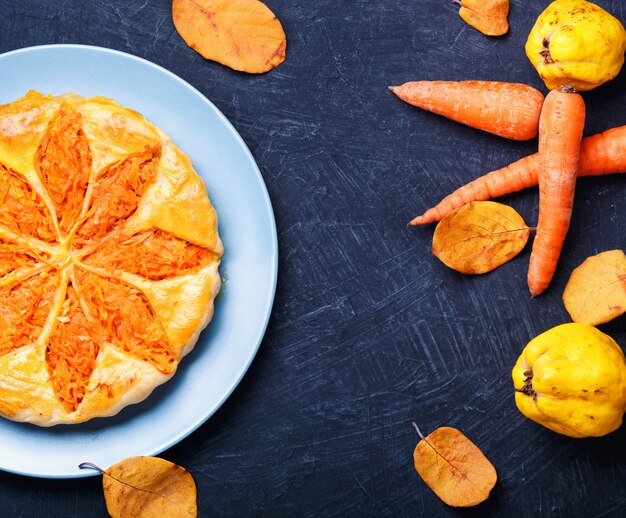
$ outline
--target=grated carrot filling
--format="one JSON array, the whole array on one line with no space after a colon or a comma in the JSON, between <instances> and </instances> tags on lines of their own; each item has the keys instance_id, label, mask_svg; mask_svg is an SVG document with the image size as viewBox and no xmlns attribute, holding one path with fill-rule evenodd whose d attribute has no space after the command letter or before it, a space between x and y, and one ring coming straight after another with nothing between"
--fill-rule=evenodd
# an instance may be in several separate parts
<instances>
[{"instance_id":1,"label":"grated carrot filling","mask_svg":"<svg viewBox=\"0 0 626 518\"><path fill-rule=\"evenodd\" d=\"M0 164L0 224L13 231L31 236L47 242L53 242L57 239L51 224L50 214L43 201L26 180L14 171Z\"/></svg>"},{"instance_id":2,"label":"grated carrot filling","mask_svg":"<svg viewBox=\"0 0 626 518\"><path fill-rule=\"evenodd\" d=\"M58 280L57 274L51 270L29 278L22 282L9 286L0 287L0 299L2 303L0 307L0 356L20 347L33 343L38 337L50 312Z\"/></svg>"},{"instance_id":3,"label":"grated carrot filling","mask_svg":"<svg viewBox=\"0 0 626 518\"><path fill-rule=\"evenodd\" d=\"M188 273L217 260L219 256L212 251L179 238L170 233L160 230L151 230L136 234L130 237L118 240L110 239L105 241L101 247L84 259L85 263L102 267L108 270L115 271L121 270L139 275L151 280L160 280Z\"/></svg>"},{"instance_id":4,"label":"grated carrot filling","mask_svg":"<svg viewBox=\"0 0 626 518\"><path fill-rule=\"evenodd\" d=\"M39 166L42 179L55 206L60 229L67 232L76 221L81 211L90 174L91 164L91 156L88 142L81 128L81 117L79 113L63 109L59 115L51 124L47 137L42 144L39 150Z\"/></svg>"},{"instance_id":5,"label":"grated carrot filling","mask_svg":"<svg viewBox=\"0 0 626 518\"><path fill-rule=\"evenodd\" d=\"M12 272L17 269L24 266L32 266L36 263L36 259L28 253L28 250L18 244L5 241L0 237L0 277Z\"/></svg>"},{"instance_id":6,"label":"grated carrot filling","mask_svg":"<svg viewBox=\"0 0 626 518\"><path fill-rule=\"evenodd\" d=\"M47 351L47 362L50 370L52 383L59 398L66 409L71 412L76 410L85 396L89 379L95 367L100 345L106 341L142 360L149 362L163 373L169 374L174 371L175 359L170 349L163 330L153 313L146 298L137 290L121 282L105 278L79 270L75 270L75 284L69 285L62 315L58 319L58 324L50 340Z\"/></svg>"},{"instance_id":7,"label":"grated carrot filling","mask_svg":"<svg viewBox=\"0 0 626 518\"><path fill-rule=\"evenodd\" d=\"M176 360L161 324L157 319L146 297L138 290L120 281L95 275L87 272L79 271L76 276L79 282L81 298L97 317L99 324L103 328L106 339L118 348L150 363L162 373L169 374L173 372Z\"/></svg>"},{"instance_id":8,"label":"grated carrot filling","mask_svg":"<svg viewBox=\"0 0 626 518\"><path fill-rule=\"evenodd\" d=\"M59 399L68 412L75 411L85 395L89 378L94 368L99 349L99 344L104 340L104 332L95 316L85 315L74 287L70 284L68 288L65 302L55 330L50 339L47 350L46 358L53 386Z\"/></svg>"},{"instance_id":9,"label":"grated carrot filling","mask_svg":"<svg viewBox=\"0 0 626 518\"><path fill-rule=\"evenodd\" d=\"M157 162L154 150L146 148L144 152L131 156L108 169L102 176L98 178L94 185L92 202L86 220L77 233L81 239L102 238L116 225L130 216L136 210L142 195L156 176L157 170Z\"/></svg>"}]
</instances>

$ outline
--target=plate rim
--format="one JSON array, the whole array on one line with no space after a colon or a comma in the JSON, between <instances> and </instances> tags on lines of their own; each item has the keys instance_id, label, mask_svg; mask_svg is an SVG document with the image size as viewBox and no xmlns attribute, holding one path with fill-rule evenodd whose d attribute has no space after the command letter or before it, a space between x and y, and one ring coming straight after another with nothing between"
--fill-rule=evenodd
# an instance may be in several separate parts
<instances>
[{"instance_id":1,"label":"plate rim","mask_svg":"<svg viewBox=\"0 0 626 518\"><path fill-rule=\"evenodd\" d=\"M166 68L145 58L127 52L100 46L81 44L64 43L62 44L44 44L14 49L0 54L0 61L17 55L35 52L61 50L77 50L96 53L108 54L139 63L165 75L179 83L182 87L189 90L212 110L243 151L246 159L250 163L260 189L261 197L268 217L271 252L270 260L271 276L271 284L264 306L258 313L263 315L254 340L254 346L250 348L247 358L241 364L238 376L232 378L224 395L203 413L193 423L151 450L139 454L153 457L176 445L194 432L210 419L229 398L242 381L257 354L268 327L275 299L278 277L279 255L277 227L273 207L265 181L258 165L246 143L230 121L226 117L198 88ZM28 477L47 479L67 479L86 478L101 474L94 470L80 470L74 474L61 473L37 472L8 468L0 464L0 471Z\"/></svg>"}]
</instances>

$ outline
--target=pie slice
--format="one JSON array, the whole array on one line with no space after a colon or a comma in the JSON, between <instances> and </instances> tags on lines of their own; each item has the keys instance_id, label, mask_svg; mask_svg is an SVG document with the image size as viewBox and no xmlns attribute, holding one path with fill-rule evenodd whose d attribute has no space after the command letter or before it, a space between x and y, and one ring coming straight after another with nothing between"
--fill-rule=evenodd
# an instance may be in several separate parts
<instances>
[{"instance_id":1,"label":"pie slice","mask_svg":"<svg viewBox=\"0 0 626 518\"><path fill-rule=\"evenodd\" d=\"M221 285L218 269L224 249L217 230L217 217L202 182L189 160L162 131L145 120L140 114L101 97L84 98L74 94L55 96L30 91L24 98L0 107L0 389L0 416L43 426L77 423L118 413L125 406L144 400L156 386L172 378L182 357L190 351L213 315L213 303Z\"/></svg>"}]
</instances>

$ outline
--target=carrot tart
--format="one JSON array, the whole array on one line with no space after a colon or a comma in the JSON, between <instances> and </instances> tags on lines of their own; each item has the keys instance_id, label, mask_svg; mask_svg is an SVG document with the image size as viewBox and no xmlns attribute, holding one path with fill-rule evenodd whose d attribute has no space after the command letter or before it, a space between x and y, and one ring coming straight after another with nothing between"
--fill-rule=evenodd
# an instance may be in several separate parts
<instances>
[{"instance_id":1,"label":"carrot tart","mask_svg":"<svg viewBox=\"0 0 626 518\"><path fill-rule=\"evenodd\" d=\"M181 358L193 348L200 333L213 316L213 303L221 284L218 269L223 250L217 227L217 217L202 181L189 160L162 131L136 112L103 97L86 98L73 94L54 96L31 91L23 98L0 107L0 416L43 426L77 423L96 417L114 415L124 407L145 399L155 387L173 377Z\"/></svg>"}]
</instances>

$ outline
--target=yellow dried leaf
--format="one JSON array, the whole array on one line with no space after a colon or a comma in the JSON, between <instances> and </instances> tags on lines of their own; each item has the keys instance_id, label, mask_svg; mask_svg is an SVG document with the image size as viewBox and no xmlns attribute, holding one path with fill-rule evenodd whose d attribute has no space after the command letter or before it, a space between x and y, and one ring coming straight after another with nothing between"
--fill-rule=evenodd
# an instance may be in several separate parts
<instances>
[{"instance_id":1,"label":"yellow dried leaf","mask_svg":"<svg viewBox=\"0 0 626 518\"><path fill-rule=\"evenodd\" d=\"M491 271L512 259L525 247L530 234L530 229L519 214L509 206L489 201L475 201L449 212L438 224L433 235L432 253L450 268L466 274L479 274Z\"/></svg>"},{"instance_id":2,"label":"yellow dried leaf","mask_svg":"<svg viewBox=\"0 0 626 518\"><path fill-rule=\"evenodd\" d=\"M461 6L459 14L464 21L484 34L490 36L497 36L504 35L509 29L508 19L509 9L509 0L461 0L460 2L456 0Z\"/></svg>"},{"instance_id":3,"label":"yellow dried leaf","mask_svg":"<svg viewBox=\"0 0 626 518\"><path fill-rule=\"evenodd\" d=\"M468 507L476 505L486 500L497 480L497 474L495 468L478 447L456 428L444 427L439 428L424 438L414 424L422 439L416 447L414 453L414 461L415 469L424 481L445 504L456 507Z\"/></svg>"},{"instance_id":4,"label":"yellow dried leaf","mask_svg":"<svg viewBox=\"0 0 626 518\"><path fill-rule=\"evenodd\" d=\"M610 321L626 312L626 256L622 250L613 250L604 252L588 258L579 266L573 270L563 294L563 299L566 309L574 322L596 325Z\"/></svg>"},{"instance_id":5,"label":"yellow dried leaf","mask_svg":"<svg viewBox=\"0 0 626 518\"><path fill-rule=\"evenodd\" d=\"M178 32L187 44L207 59L221 63L235 70L251 73L264 73L282 63L286 56L286 37L280 22L269 8L259 0L173 0L172 5L173 22Z\"/></svg>"},{"instance_id":6,"label":"yellow dried leaf","mask_svg":"<svg viewBox=\"0 0 626 518\"><path fill-rule=\"evenodd\" d=\"M144 456L126 458L104 471L91 463L83 463L80 467L88 467L96 469L103 474L103 486L107 510L112 518L139 517L143 518L186 517L197 517L196 487L193 478L184 468L160 458Z\"/></svg>"}]
</instances>

